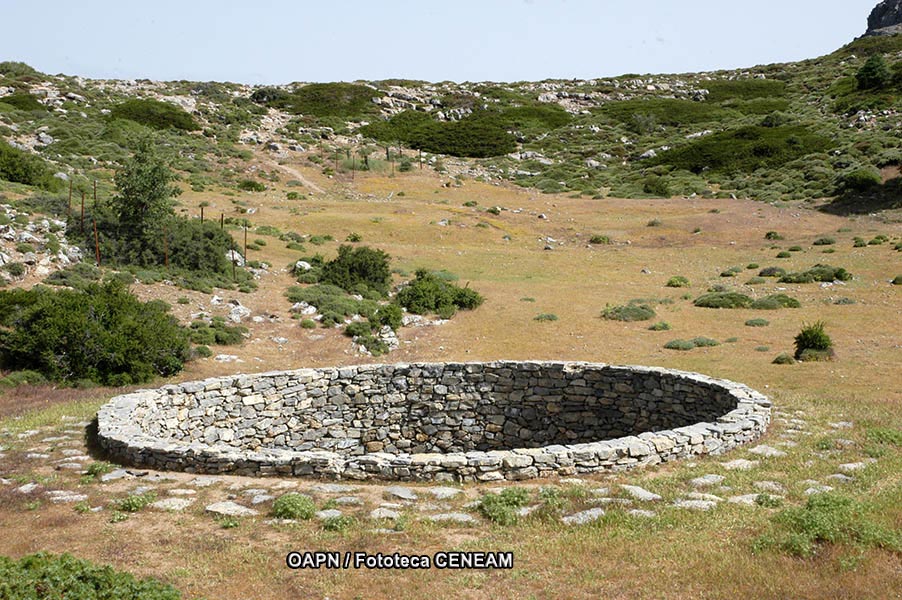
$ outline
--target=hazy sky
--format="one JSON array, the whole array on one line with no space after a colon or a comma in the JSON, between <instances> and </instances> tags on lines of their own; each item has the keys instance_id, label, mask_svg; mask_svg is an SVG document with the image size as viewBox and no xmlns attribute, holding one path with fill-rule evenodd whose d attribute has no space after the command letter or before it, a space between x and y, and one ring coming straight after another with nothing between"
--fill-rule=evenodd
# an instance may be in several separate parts
<instances>
[{"instance_id":1,"label":"hazy sky","mask_svg":"<svg viewBox=\"0 0 902 600\"><path fill-rule=\"evenodd\" d=\"M355 0L333 1L287 0L155 0L136 2L125 0L0 0L0 60L21 60L45 72L100 77L234 81L248 83L372 80L394 77L435 81L507 81L598 77L632 73L678 73L798 60L828 53L865 32L867 16L878 0L511 0Z\"/></svg>"}]
</instances>

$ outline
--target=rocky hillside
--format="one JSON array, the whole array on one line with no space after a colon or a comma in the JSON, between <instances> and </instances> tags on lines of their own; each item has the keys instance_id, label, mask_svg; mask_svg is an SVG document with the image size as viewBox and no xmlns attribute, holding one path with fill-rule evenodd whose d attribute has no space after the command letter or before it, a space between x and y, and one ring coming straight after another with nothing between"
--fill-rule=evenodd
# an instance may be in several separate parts
<instances>
[{"instance_id":1,"label":"rocky hillside","mask_svg":"<svg viewBox=\"0 0 902 600\"><path fill-rule=\"evenodd\" d=\"M0 180L0 191L29 194L38 189L56 193L71 178L76 195L98 179L102 193L110 189L110 171L133 150L136 138L152 133L181 173L186 186L197 191L256 189L280 175L252 166L251 157L262 152L273 160L315 166L328 175L347 175L353 170L435 169L454 182L474 178L495 183L510 182L544 192L603 197L737 196L772 201L800 201L841 196L845 210L884 208L897 204L897 186L886 184L902 160L898 144L902 82L902 35L876 35L862 38L829 55L805 61L718 72L508 83L432 83L402 80L258 87L227 83L92 80L40 73L22 63L0 63ZM869 33L890 33L898 24L900 1L883 1L871 16Z\"/></svg>"}]
</instances>

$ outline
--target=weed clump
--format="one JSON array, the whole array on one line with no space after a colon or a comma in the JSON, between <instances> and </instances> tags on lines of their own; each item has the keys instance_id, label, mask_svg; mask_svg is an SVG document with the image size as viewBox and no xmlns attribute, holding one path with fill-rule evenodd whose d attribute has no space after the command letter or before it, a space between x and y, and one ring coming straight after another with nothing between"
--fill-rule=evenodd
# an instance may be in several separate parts
<instances>
[{"instance_id":1,"label":"weed clump","mask_svg":"<svg viewBox=\"0 0 902 600\"><path fill-rule=\"evenodd\" d=\"M801 331L795 338L795 352L794 356L796 360L800 360L804 362L830 360L834 357L834 352L832 348L832 340L825 331L825 324L822 320L809 325L804 325Z\"/></svg>"},{"instance_id":2,"label":"weed clump","mask_svg":"<svg viewBox=\"0 0 902 600\"><path fill-rule=\"evenodd\" d=\"M690 282L687 277L681 276L674 276L669 279L666 284L666 287L675 288L690 287Z\"/></svg>"},{"instance_id":3,"label":"weed clump","mask_svg":"<svg viewBox=\"0 0 902 600\"><path fill-rule=\"evenodd\" d=\"M694 305L698 307L717 309L729 309L750 308L753 302L749 296L735 292L716 292L702 295L694 301Z\"/></svg>"},{"instance_id":4,"label":"weed clump","mask_svg":"<svg viewBox=\"0 0 902 600\"><path fill-rule=\"evenodd\" d=\"M483 496L476 508L484 517L497 524L506 526L516 524L519 519L518 510L527 504L529 498L528 491L522 488L508 488L496 494L492 493Z\"/></svg>"},{"instance_id":5,"label":"weed clump","mask_svg":"<svg viewBox=\"0 0 902 600\"><path fill-rule=\"evenodd\" d=\"M307 520L313 517L316 511L316 507L312 499L308 496L297 493L288 493L281 496L274 501L272 507L272 515L277 518Z\"/></svg>"}]
</instances>

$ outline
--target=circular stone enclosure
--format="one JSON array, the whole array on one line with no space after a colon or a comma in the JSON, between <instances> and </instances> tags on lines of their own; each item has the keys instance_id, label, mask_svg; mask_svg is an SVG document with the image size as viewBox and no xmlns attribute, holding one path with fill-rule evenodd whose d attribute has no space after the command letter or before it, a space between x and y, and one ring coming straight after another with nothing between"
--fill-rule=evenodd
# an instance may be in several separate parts
<instances>
[{"instance_id":1,"label":"circular stone enclosure","mask_svg":"<svg viewBox=\"0 0 902 600\"><path fill-rule=\"evenodd\" d=\"M766 397L742 384L670 369L556 362L494 362L349 366L232 376L171 385L115 397L98 412L98 442L113 458L126 464L187 472L425 481L493 481L621 470L704 454L718 454L760 437L770 422L771 403Z\"/></svg>"}]
</instances>

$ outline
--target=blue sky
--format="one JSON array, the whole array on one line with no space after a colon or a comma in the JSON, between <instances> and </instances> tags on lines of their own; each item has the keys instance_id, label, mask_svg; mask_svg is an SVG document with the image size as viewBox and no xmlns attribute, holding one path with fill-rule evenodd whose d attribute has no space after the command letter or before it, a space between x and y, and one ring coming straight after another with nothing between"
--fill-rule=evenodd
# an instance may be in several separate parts
<instances>
[{"instance_id":1,"label":"blue sky","mask_svg":"<svg viewBox=\"0 0 902 600\"><path fill-rule=\"evenodd\" d=\"M515 81L554 78L590 78L632 73L680 73L797 60L826 54L865 32L867 16L878 0L764 0L741 2L718 0L355 0L336 1L280 0L158 0L135 3L124 0L0 0L0 60L21 60L45 72L100 77L234 81L246 83L375 80L393 77L439 81Z\"/></svg>"}]
</instances>

